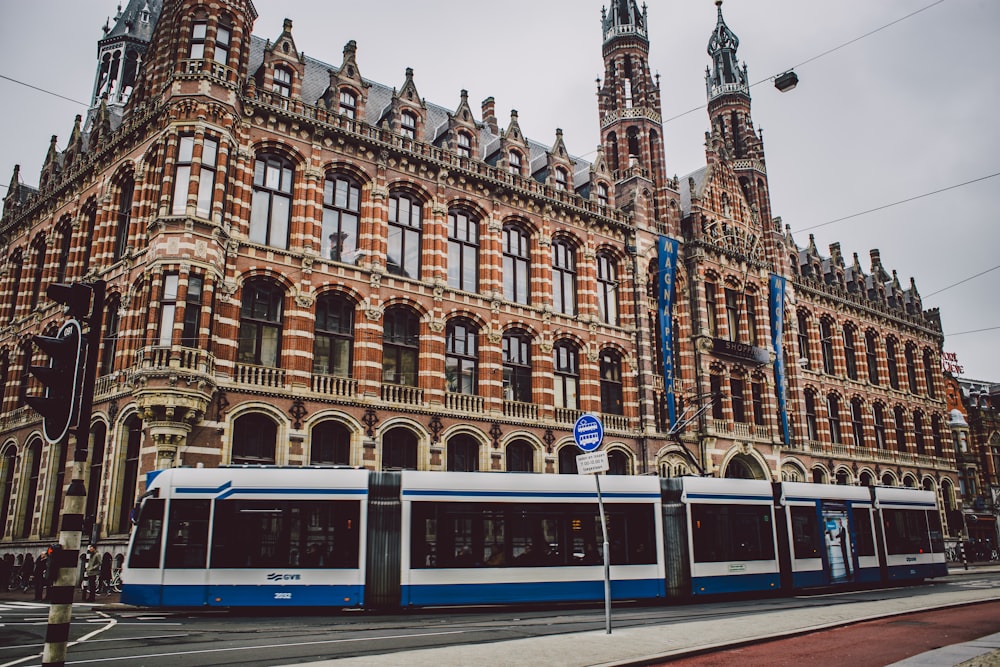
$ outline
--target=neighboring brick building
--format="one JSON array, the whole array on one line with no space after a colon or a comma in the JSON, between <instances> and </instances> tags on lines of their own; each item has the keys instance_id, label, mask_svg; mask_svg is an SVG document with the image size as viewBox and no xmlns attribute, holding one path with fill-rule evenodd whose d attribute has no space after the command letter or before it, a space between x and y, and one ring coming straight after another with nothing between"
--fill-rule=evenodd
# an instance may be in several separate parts
<instances>
[{"instance_id":1,"label":"neighboring brick building","mask_svg":"<svg viewBox=\"0 0 1000 667\"><path fill-rule=\"evenodd\" d=\"M171 466L239 463L336 464L379 468L575 472L574 422L583 411L601 414L613 474L686 474L922 486L955 500L955 455L942 441L946 421L939 314L923 310L914 284L904 290L873 250L869 271L845 261L837 244L822 258L813 242L801 250L771 212L763 141L753 127L746 67L736 61L737 40L720 13L709 43L707 165L685 178L666 177L659 84L649 75L647 17L632 0L613 0L603 19L605 72L598 101L602 145L592 163L568 155L559 130L549 147L522 136L516 111L502 128L491 97L475 113L462 90L453 111L423 100L411 70L393 87L365 79L358 44L348 42L339 67L302 56L287 20L274 41L250 36L256 14L250 0L219 0L210 14L195 0L132 0L102 41L92 112L76 122L65 150L53 139L36 191L14 175L3 207L0 290L0 450L4 541L33 546L54 535L68 448L43 443L38 416L25 405L31 334L54 331L63 315L43 297L48 282L104 279L109 290L87 473L88 521L103 540L123 542L144 471Z\"/></svg>"}]
</instances>

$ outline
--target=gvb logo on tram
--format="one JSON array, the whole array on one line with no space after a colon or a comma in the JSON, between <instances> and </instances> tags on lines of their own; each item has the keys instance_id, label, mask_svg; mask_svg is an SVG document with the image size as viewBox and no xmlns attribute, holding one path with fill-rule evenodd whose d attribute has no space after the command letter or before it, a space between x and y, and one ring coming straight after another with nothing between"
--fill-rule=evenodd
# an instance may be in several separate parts
<instances>
[{"instance_id":1,"label":"gvb logo on tram","mask_svg":"<svg viewBox=\"0 0 1000 667\"><path fill-rule=\"evenodd\" d=\"M269 581L297 581L301 580L301 574L296 574L269 573L265 578Z\"/></svg>"}]
</instances>

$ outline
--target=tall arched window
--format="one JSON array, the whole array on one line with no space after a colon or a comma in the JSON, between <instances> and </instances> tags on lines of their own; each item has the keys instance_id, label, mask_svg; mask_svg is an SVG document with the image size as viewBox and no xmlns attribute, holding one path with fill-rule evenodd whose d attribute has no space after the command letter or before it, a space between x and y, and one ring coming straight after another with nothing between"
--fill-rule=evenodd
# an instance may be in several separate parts
<instances>
[{"instance_id":1,"label":"tall arched window","mask_svg":"<svg viewBox=\"0 0 1000 667\"><path fill-rule=\"evenodd\" d=\"M475 472L479 470L479 443L469 435L459 435L450 439L447 444L447 470L461 472Z\"/></svg>"},{"instance_id":2,"label":"tall arched window","mask_svg":"<svg viewBox=\"0 0 1000 667\"><path fill-rule=\"evenodd\" d=\"M389 273L415 279L420 278L420 264L422 217L422 204L407 193L395 192L389 198L387 269Z\"/></svg>"},{"instance_id":3,"label":"tall arched window","mask_svg":"<svg viewBox=\"0 0 1000 667\"><path fill-rule=\"evenodd\" d=\"M878 336L877 332L873 330L866 331L866 362L869 382L873 385L879 385L878 354Z\"/></svg>"},{"instance_id":4,"label":"tall arched window","mask_svg":"<svg viewBox=\"0 0 1000 667\"><path fill-rule=\"evenodd\" d=\"M556 343L553 350L555 407L559 408L578 409L579 379L578 352L573 344L564 340Z\"/></svg>"},{"instance_id":5,"label":"tall arched window","mask_svg":"<svg viewBox=\"0 0 1000 667\"><path fill-rule=\"evenodd\" d=\"M818 441L818 429L816 409L816 398L815 394L812 390L807 389L804 396L805 402L805 412L807 432L807 439L811 441Z\"/></svg>"},{"instance_id":6,"label":"tall arched window","mask_svg":"<svg viewBox=\"0 0 1000 667\"><path fill-rule=\"evenodd\" d=\"M832 443L837 444L842 443L839 397L835 394L830 394L827 398L828 421Z\"/></svg>"},{"instance_id":7,"label":"tall arched window","mask_svg":"<svg viewBox=\"0 0 1000 667\"><path fill-rule=\"evenodd\" d=\"M904 409L900 406L896 406L893 411L894 413L894 427L897 451L902 452L907 452L905 414Z\"/></svg>"},{"instance_id":8,"label":"tall arched window","mask_svg":"<svg viewBox=\"0 0 1000 667\"><path fill-rule=\"evenodd\" d=\"M346 466L350 465L350 445L351 441L350 432L344 424L331 420L326 420L314 426L311 432L310 465L337 465Z\"/></svg>"},{"instance_id":9,"label":"tall arched window","mask_svg":"<svg viewBox=\"0 0 1000 667\"><path fill-rule=\"evenodd\" d=\"M835 374L832 322L825 318L820 321L821 348L823 368L823 372L829 375Z\"/></svg>"},{"instance_id":10,"label":"tall arched window","mask_svg":"<svg viewBox=\"0 0 1000 667\"><path fill-rule=\"evenodd\" d=\"M412 140L416 139L417 131L417 116L413 113L409 111L403 111L400 116L400 134L404 137Z\"/></svg>"},{"instance_id":11,"label":"tall arched window","mask_svg":"<svg viewBox=\"0 0 1000 667\"><path fill-rule=\"evenodd\" d=\"M856 336L855 331L853 326L848 325L844 327L843 333L845 358L846 369L848 378L854 380L858 380L857 363Z\"/></svg>"},{"instance_id":12,"label":"tall arched window","mask_svg":"<svg viewBox=\"0 0 1000 667\"><path fill-rule=\"evenodd\" d=\"M559 191L565 191L568 187L568 174L566 170L560 167L556 167L554 171L554 182L555 188Z\"/></svg>"},{"instance_id":13,"label":"tall arched window","mask_svg":"<svg viewBox=\"0 0 1000 667\"><path fill-rule=\"evenodd\" d=\"M511 150L508 154L508 170L511 175L523 176L522 156L517 150Z\"/></svg>"},{"instance_id":14,"label":"tall arched window","mask_svg":"<svg viewBox=\"0 0 1000 667\"><path fill-rule=\"evenodd\" d=\"M23 254L19 249L12 257L9 263L10 271L10 278L7 283L8 289L9 300L7 304L7 321L12 322L15 318L17 314L17 306L20 295L23 269Z\"/></svg>"},{"instance_id":15,"label":"tall arched window","mask_svg":"<svg viewBox=\"0 0 1000 667\"><path fill-rule=\"evenodd\" d=\"M20 533L20 538L28 538L31 533L32 524L39 486L42 444L41 439L36 439L28 445L25 451L26 459L23 464L22 469L27 471L27 476L22 487L24 491L21 502L22 511Z\"/></svg>"},{"instance_id":16,"label":"tall arched window","mask_svg":"<svg viewBox=\"0 0 1000 667\"><path fill-rule=\"evenodd\" d=\"M332 375L340 377L352 377L354 312L355 308L353 303L342 295L328 292L317 299L313 362L313 373L323 375Z\"/></svg>"},{"instance_id":17,"label":"tall arched window","mask_svg":"<svg viewBox=\"0 0 1000 667\"><path fill-rule=\"evenodd\" d=\"M923 413L918 410L913 413L913 431L916 449L916 453L919 455L927 455L924 428L924 420Z\"/></svg>"},{"instance_id":18,"label":"tall arched window","mask_svg":"<svg viewBox=\"0 0 1000 667\"><path fill-rule=\"evenodd\" d=\"M478 328L470 321L460 318L449 320L446 329L446 347L445 368L446 390L450 392L471 395L478 394Z\"/></svg>"},{"instance_id":19,"label":"tall arched window","mask_svg":"<svg viewBox=\"0 0 1000 667\"><path fill-rule=\"evenodd\" d=\"M238 362L273 367L278 367L280 357L283 291L278 285L269 281L260 279L250 281L244 285L240 317Z\"/></svg>"},{"instance_id":20,"label":"tall arched window","mask_svg":"<svg viewBox=\"0 0 1000 667\"><path fill-rule=\"evenodd\" d=\"M894 337L886 337L886 352L889 381L891 388L899 390L899 380L898 357L897 343Z\"/></svg>"},{"instance_id":21,"label":"tall arched window","mask_svg":"<svg viewBox=\"0 0 1000 667\"><path fill-rule=\"evenodd\" d=\"M875 403L872 408L875 431L875 435L876 445L878 449L883 450L887 448L885 414L885 407L880 403Z\"/></svg>"},{"instance_id":22,"label":"tall arched window","mask_svg":"<svg viewBox=\"0 0 1000 667\"><path fill-rule=\"evenodd\" d=\"M863 403L860 398L854 398L851 402L851 412L852 430L854 445L859 448L864 447Z\"/></svg>"},{"instance_id":23,"label":"tall arched window","mask_svg":"<svg viewBox=\"0 0 1000 667\"><path fill-rule=\"evenodd\" d=\"M383 346L383 366L382 379L383 383L412 386L418 386L419 326L419 319L413 311L404 307L396 307L386 311L384 317Z\"/></svg>"},{"instance_id":24,"label":"tall arched window","mask_svg":"<svg viewBox=\"0 0 1000 667\"><path fill-rule=\"evenodd\" d=\"M576 250L566 239L557 239L552 241L552 276L553 308L555 312L570 315L576 315Z\"/></svg>"},{"instance_id":25,"label":"tall arched window","mask_svg":"<svg viewBox=\"0 0 1000 667\"><path fill-rule=\"evenodd\" d=\"M131 526L131 514L134 504L138 480L140 453L142 438L142 421L138 416L133 414L125 422L125 440L123 448L123 455L120 470L120 501L118 507L118 517L117 532L127 534Z\"/></svg>"},{"instance_id":26,"label":"tall arched window","mask_svg":"<svg viewBox=\"0 0 1000 667\"><path fill-rule=\"evenodd\" d=\"M382 470L417 470L417 440L415 434L405 428L393 428L385 433L382 439Z\"/></svg>"},{"instance_id":27,"label":"tall arched window","mask_svg":"<svg viewBox=\"0 0 1000 667\"><path fill-rule=\"evenodd\" d=\"M85 533L90 534L91 530L96 522L101 489L107 433L107 426L102 422L97 422L92 426L90 436L91 444L89 454L90 458L86 484L87 498L84 516L85 528Z\"/></svg>"},{"instance_id":28,"label":"tall arched window","mask_svg":"<svg viewBox=\"0 0 1000 667\"><path fill-rule=\"evenodd\" d=\"M811 369L811 360L809 338L809 320L807 314L803 311L797 311L797 321L798 329L797 334L799 361L804 369Z\"/></svg>"},{"instance_id":29,"label":"tall arched window","mask_svg":"<svg viewBox=\"0 0 1000 667\"><path fill-rule=\"evenodd\" d=\"M463 209L452 209L448 215L449 226L448 237L448 285L453 288L475 293L478 287L479 267L479 224L476 218Z\"/></svg>"},{"instance_id":30,"label":"tall arched window","mask_svg":"<svg viewBox=\"0 0 1000 667\"><path fill-rule=\"evenodd\" d=\"M558 454L559 467L558 474L578 474L578 470L577 466L576 457L580 452L575 446L570 445L560 448Z\"/></svg>"},{"instance_id":31,"label":"tall arched window","mask_svg":"<svg viewBox=\"0 0 1000 667\"><path fill-rule=\"evenodd\" d=\"M0 414L7 412L4 408L4 401L7 390L10 385L10 362L11 354L9 349L0 349ZM0 510L4 509L0 506Z\"/></svg>"},{"instance_id":32,"label":"tall arched window","mask_svg":"<svg viewBox=\"0 0 1000 667\"><path fill-rule=\"evenodd\" d=\"M231 458L232 464L276 464L277 424L272 418L260 413L248 413L237 418L234 423L233 430L233 444Z\"/></svg>"},{"instance_id":33,"label":"tall arched window","mask_svg":"<svg viewBox=\"0 0 1000 667\"><path fill-rule=\"evenodd\" d=\"M524 304L530 304L530 237L528 232L518 225L509 223L503 226L503 274L504 298L509 301Z\"/></svg>"},{"instance_id":34,"label":"tall arched window","mask_svg":"<svg viewBox=\"0 0 1000 667\"><path fill-rule=\"evenodd\" d=\"M12 445L6 448L0 458L0 493L0 518L0 539L6 535L7 517L11 515L9 507L14 485L14 476L16 465L16 448Z\"/></svg>"},{"instance_id":35,"label":"tall arched window","mask_svg":"<svg viewBox=\"0 0 1000 667\"><path fill-rule=\"evenodd\" d=\"M123 257L127 247L134 192L134 181L131 175L126 175L121 180L119 187L119 195L116 219L116 228L113 260L117 261Z\"/></svg>"},{"instance_id":36,"label":"tall arched window","mask_svg":"<svg viewBox=\"0 0 1000 667\"><path fill-rule=\"evenodd\" d=\"M118 349L118 344L120 336L120 296L116 294L109 298L105 312L105 319L101 350L99 371L100 375L108 375L113 371Z\"/></svg>"},{"instance_id":37,"label":"tall arched window","mask_svg":"<svg viewBox=\"0 0 1000 667\"><path fill-rule=\"evenodd\" d=\"M600 353L600 365L601 411L608 414L623 415L623 394L621 360L620 356L615 350L605 349Z\"/></svg>"},{"instance_id":38,"label":"tall arched window","mask_svg":"<svg viewBox=\"0 0 1000 667\"><path fill-rule=\"evenodd\" d=\"M348 89L341 89L339 96L339 113L347 118L354 119L357 115L357 95L352 91Z\"/></svg>"},{"instance_id":39,"label":"tall arched window","mask_svg":"<svg viewBox=\"0 0 1000 667\"><path fill-rule=\"evenodd\" d=\"M940 416L935 414L931 419L932 434L934 450L934 455L938 457L944 457L944 447L942 433L941 420ZM994 457L996 457L997 452L994 448Z\"/></svg>"},{"instance_id":40,"label":"tall arched window","mask_svg":"<svg viewBox=\"0 0 1000 667\"><path fill-rule=\"evenodd\" d=\"M503 381L503 398L507 400L531 403L532 397L531 339L524 330L514 329L504 333L502 340Z\"/></svg>"},{"instance_id":41,"label":"tall arched window","mask_svg":"<svg viewBox=\"0 0 1000 667\"><path fill-rule=\"evenodd\" d=\"M923 353L923 369L925 382L927 390L927 396L932 399L936 397L934 378L934 368L936 364L933 353L930 349L925 349Z\"/></svg>"},{"instance_id":42,"label":"tall arched window","mask_svg":"<svg viewBox=\"0 0 1000 667\"><path fill-rule=\"evenodd\" d=\"M32 244L32 253L34 260L30 306L32 312L37 308L45 273L46 243L44 237L37 237Z\"/></svg>"},{"instance_id":43,"label":"tall arched window","mask_svg":"<svg viewBox=\"0 0 1000 667\"><path fill-rule=\"evenodd\" d=\"M324 182L323 216L321 236L321 254L324 258L339 262L354 264L357 260L360 208L360 187L352 180L339 174L328 173Z\"/></svg>"},{"instance_id":44,"label":"tall arched window","mask_svg":"<svg viewBox=\"0 0 1000 667\"><path fill-rule=\"evenodd\" d=\"M623 451L616 449L608 452L608 459L609 469L607 472L608 475L617 475L622 476L630 474L630 461L628 457Z\"/></svg>"},{"instance_id":45,"label":"tall arched window","mask_svg":"<svg viewBox=\"0 0 1000 667\"><path fill-rule=\"evenodd\" d=\"M255 162L249 234L249 238L252 242L279 248L288 248L294 174L294 169L291 163L280 156L272 154L262 154L257 156Z\"/></svg>"},{"instance_id":46,"label":"tall arched window","mask_svg":"<svg viewBox=\"0 0 1000 667\"><path fill-rule=\"evenodd\" d=\"M516 440L508 445L506 449L506 456L507 464L506 468L508 472L534 472L534 449L529 442L522 440Z\"/></svg>"},{"instance_id":47,"label":"tall arched window","mask_svg":"<svg viewBox=\"0 0 1000 667\"><path fill-rule=\"evenodd\" d=\"M469 134L460 131L456 133L456 151L459 156L466 158L472 158L472 140Z\"/></svg>"},{"instance_id":48,"label":"tall arched window","mask_svg":"<svg viewBox=\"0 0 1000 667\"><path fill-rule=\"evenodd\" d=\"M292 73L284 67L275 67L273 74L272 90L279 95L286 97L290 96L292 83Z\"/></svg>"},{"instance_id":49,"label":"tall arched window","mask_svg":"<svg viewBox=\"0 0 1000 667\"><path fill-rule=\"evenodd\" d=\"M918 386L915 355L915 347L911 344L906 344L904 352L904 356L905 360L909 392L912 394L918 394Z\"/></svg>"},{"instance_id":50,"label":"tall arched window","mask_svg":"<svg viewBox=\"0 0 1000 667\"><path fill-rule=\"evenodd\" d=\"M68 278L68 263L70 254L72 247L72 228L67 216L58 232L58 250L57 265L55 277L55 282L60 283L66 282Z\"/></svg>"},{"instance_id":51,"label":"tall arched window","mask_svg":"<svg viewBox=\"0 0 1000 667\"><path fill-rule=\"evenodd\" d=\"M598 311L601 321L616 326L619 322L619 311L617 266L613 257L605 252L597 252Z\"/></svg>"}]
</instances>

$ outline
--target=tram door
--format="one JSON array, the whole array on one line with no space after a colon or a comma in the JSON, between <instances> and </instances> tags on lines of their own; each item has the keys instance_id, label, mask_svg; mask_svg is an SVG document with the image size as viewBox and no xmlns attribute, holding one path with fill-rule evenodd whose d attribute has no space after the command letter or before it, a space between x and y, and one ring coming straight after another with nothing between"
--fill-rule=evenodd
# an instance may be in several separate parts
<instances>
[{"instance_id":1,"label":"tram door","mask_svg":"<svg viewBox=\"0 0 1000 667\"><path fill-rule=\"evenodd\" d=\"M841 505L832 505L824 504L822 510L826 558L826 565L830 583L838 583L854 581L853 553L854 551L849 528L847 507Z\"/></svg>"}]
</instances>

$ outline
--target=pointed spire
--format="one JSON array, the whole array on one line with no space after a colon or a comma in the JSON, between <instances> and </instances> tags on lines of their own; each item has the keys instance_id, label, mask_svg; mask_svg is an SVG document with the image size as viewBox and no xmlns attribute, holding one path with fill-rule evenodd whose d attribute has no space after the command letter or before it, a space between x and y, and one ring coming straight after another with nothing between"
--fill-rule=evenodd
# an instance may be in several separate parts
<instances>
[{"instance_id":1,"label":"pointed spire","mask_svg":"<svg viewBox=\"0 0 1000 667\"><path fill-rule=\"evenodd\" d=\"M647 22L647 9L644 3L641 13L635 0L612 0L610 11L602 7L602 23L605 43L617 37L625 35L630 36L637 36L648 41Z\"/></svg>"},{"instance_id":2,"label":"pointed spire","mask_svg":"<svg viewBox=\"0 0 1000 667\"><path fill-rule=\"evenodd\" d=\"M52 135L50 141L50 145L43 165L43 169L47 168L51 165L57 162L58 158L57 139L57 135Z\"/></svg>"},{"instance_id":3,"label":"pointed spire","mask_svg":"<svg viewBox=\"0 0 1000 667\"><path fill-rule=\"evenodd\" d=\"M737 92L749 95L749 86L745 64L741 70L738 63L737 52L739 40L726 24L722 12L722 0L716 0L718 19L716 27L709 41L707 51L713 61L712 67L706 74L706 83L708 94L710 100L722 94Z\"/></svg>"},{"instance_id":4,"label":"pointed spire","mask_svg":"<svg viewBox=\"0 0 1000 667\"><path fill-rule=\"evenodd\" d=\"M519 142L523 142L524 138L519 126L518 117L518 111L512 109L510 123L505 134L506 138Z\"/></svg>"}]
</instances>

